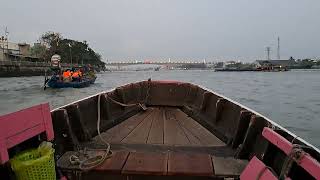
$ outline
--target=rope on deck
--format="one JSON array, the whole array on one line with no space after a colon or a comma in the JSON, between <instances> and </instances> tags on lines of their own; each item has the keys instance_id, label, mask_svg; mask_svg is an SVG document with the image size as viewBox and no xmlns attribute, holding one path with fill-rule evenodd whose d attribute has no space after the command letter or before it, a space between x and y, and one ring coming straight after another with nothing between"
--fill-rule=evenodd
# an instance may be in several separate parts
<instances>
[{"instance_id":1,"label":"rope on deck","mask_svg":"<svg viewBox=\"0 0 320 180\"><path fill-rule=\"evenodd\" d=\"M73 155L70 156L69 160L71 164L79 164L79 169L85 171L92 169L96 167L112 156L112 153L110 144L102 138L100 131L101 114L100 112L101 104L100 106L101 98L101 94L98 95L97 110L97 131L99 136L101 140L106 146L106 148L104 149L93 149L85 148L83 152L79 152L85 155L87 155L86 151L95 151L97 152L104 151L106 152L102 155L96 155L92 157L87 158L84 160L80 160L79 156Z\"/></svg>"},{"instance_id":2,"label":"rope on deck","mask_svg":"<svg viewBox=\"0 0 320 180\"><path fill-rule=\"evenodd\" d=\"M77 164L79 165L79 169L85 171L92 169L96 167L112 156L112 153L110 143L109 143L102 138L100 130L101 116L101 94L98 95L97 108L97 129L98 135L102 142L106 145L106 149L94 149L86 148L82 151L78 152L82 154L87 158L84 160L80 160L80 154L79 156L75 155L71 155L69 158L70 163L74 165ZM105 97L109 99L114 103L124 107L139 106L144 110L146 110L147 109L145 105L149 97L149 93L151 86L151 79L148 79L148 85L146 95L143 103L139 103L125 104L117 101L113 99L106 94L105 93ZM104 151L104 155L96 155L92 157L88 157L87 153L86 152L88 151L95 151L97 152Z\"/></svg>"}]
</instances>

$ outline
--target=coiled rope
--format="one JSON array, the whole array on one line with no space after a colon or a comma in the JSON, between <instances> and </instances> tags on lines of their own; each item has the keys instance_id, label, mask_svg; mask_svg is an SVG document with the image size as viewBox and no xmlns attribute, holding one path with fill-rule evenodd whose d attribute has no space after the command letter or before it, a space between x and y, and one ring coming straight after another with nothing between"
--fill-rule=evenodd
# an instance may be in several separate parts
<instances>
[{"instance_id":1,"label":"coiled rope","mask_svg":"<svg viewBox=\"0 0 320 180\"><path fill-rule=\"evenodd\" d=\"M93 151L98 152L103 151L105 152L101 155L96 155L92 157L87 158L83 160L81 160L79 156L73 155L72 154L69 158L69 162L74 165L79 165L79 169L83 171L86 171L98 166L99 165L112 156L112 153L110 144L102 138L100 130L101 114L101 94L98 95L97 108L97 129L98 135L102 142L106 145L106 149L94 149L84 148L84 151L78 151L86 157L88 157L87 152L88 151ZM139 106L144 110L146 110L147 109L145 105L149 97L149 92L151 87L150 82L151 84L151 79L148 79L148 85L146 95L144 100L144 104L140 103L125 104L117 101L113 99L106 94L105 93L105 97L109 99L114 103L124 107Z\"/></svg>"},{"instance_id":2,"label":"coiled rope","mask_svg":"<svg viewBox=\"0 0 320 180\"><path fill-rule=\"evenodd\" d=\"M85 148L81 153L85 156L87 156L87 151L93 151L98 152L103 151L105 152L101 155L96 155L92 157L87 158L84 160L80 160L79 156L73 155L71 155L69 159L70 163L74 165L77 164L79 165L79 169L85 171L89 170L95 167L96 167L112 156L112 153L110 144L102 138L100 130L101 115L100 108L101 104L100 106L101 98L101 94L98 95L97 110L97 129L98 135L101 140L106 146L106 148L104 149L93 149Z\"/></svg>"}]
</instances>

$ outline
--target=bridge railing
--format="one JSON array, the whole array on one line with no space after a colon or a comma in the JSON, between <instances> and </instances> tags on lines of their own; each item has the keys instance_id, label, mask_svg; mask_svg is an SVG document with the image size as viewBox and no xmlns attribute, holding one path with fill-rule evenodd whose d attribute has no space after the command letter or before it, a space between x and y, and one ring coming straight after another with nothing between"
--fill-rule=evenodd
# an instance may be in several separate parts
<instances>
[{"instance_id":1,"label":"bridge railing","mask_svg":"<svg viewBox=\"0 0 320 180\"><path fill-rule=\"evenodd\" d=\"M158 65L165 64L210 64L213 62L208 62L192 61L183 61L171 62L173 61L169 62L162 61L154 62L126 62L120 61L122 62L106 62L106 65L112 66L112 65L116 66L121 65L130 65L147 64L154 64Z\"/></svg>"}]
</instances>

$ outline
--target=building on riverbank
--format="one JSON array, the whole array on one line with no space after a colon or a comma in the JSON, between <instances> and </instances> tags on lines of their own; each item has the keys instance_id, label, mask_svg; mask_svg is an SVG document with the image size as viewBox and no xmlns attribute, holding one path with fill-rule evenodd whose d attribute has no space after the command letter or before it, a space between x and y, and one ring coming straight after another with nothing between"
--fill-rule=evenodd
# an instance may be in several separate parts
<instances>
[{"instance_id":1,"label":"building on riverbank","mask_svg":"<svg viewBox=\"0 0 320 180\"><path fill-rule=\"evenodd\" d=\"M257 68L268 69L289 69L294 66L295 62L296 61L289 59L291 60L257 60L256 59L255 64Z\"/></svg>"},{"instance_id":2,"label":"building on riverbank","mask_svg":"<svg viewBox=\"0 0 320 180\"><path fill-rule=\"evenodd\" d=\"M31 61L38 60L38 58L30 55L30 48L31 48L30 44L26 43L20 43L6 42L2 42L0 45L0 61L13 61L24 60Z\"/></svg>"}]
</instances>

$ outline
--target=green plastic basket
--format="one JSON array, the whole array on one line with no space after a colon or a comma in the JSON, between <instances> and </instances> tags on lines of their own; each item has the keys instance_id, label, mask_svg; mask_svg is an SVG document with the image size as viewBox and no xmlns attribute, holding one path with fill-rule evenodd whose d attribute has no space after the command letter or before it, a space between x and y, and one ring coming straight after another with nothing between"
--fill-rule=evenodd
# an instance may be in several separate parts
<instances>
[{"instance_id":1,"label":"green plastic basket","mask_svg":"<svg viewBox=\"0 0 320 180\"><path fill-rule=\"evenodd\" d=\"M10 160L11 164L11 166L18 180L56 180L55 164L54 159L54 150L51 143L43 143L36 149L26 150L15 156Z\"/></svg>"}]
</instances>

